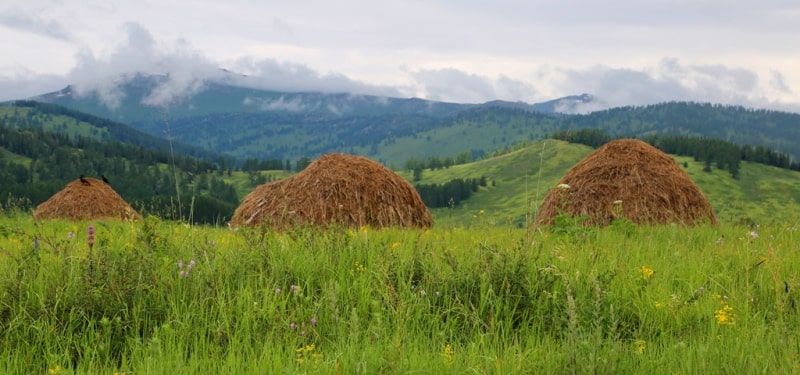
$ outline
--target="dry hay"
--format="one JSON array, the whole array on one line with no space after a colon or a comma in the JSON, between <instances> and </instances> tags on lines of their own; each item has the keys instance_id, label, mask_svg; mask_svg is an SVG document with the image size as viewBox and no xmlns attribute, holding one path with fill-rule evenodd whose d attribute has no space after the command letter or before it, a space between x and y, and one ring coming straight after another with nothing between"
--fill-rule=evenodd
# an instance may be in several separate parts
<instances>
[{"instance_id":1,"label":"dry hay","mask_svg":"<svg viewBox=\"0 0 800 375\"><path fill-rule=\"evenodd\" d=\"M536 218L536 225L552 225L554 217L562 213L585 218L584 224L604 226L609 224L617 217L622 216L635 223L674 223L693 225L708 222L716 224L717 220L711 206L700 190L674 160L668 155L645 142L633 139L621 139L607 143L586 157L572 168L547 195Z\"/></svg>"},{"instance_id":2,"label":"dry hay","mask_svg":"<svg viewBox=\"0 0 800 375\"><path fill-rule=\"evenodd\" d=\"M82 183L79 178L71 182L66 187L38 206L33 213L34 219L65 219L78 221L105 218L117 218L125 220L133 220L141 218L140 214L136 211L115 192L109 185L98 179L86 177L87 184Z\"/></svg>"},{"instance_id":3,"label":"dry hay","mask_svg":"<svg viewBox=\"0 0 800 375\"><path fill-rule=\"evenodd\" d=\"M365 157L343 154L327 154L313 161L306 169L286 179L261 185L248 194L235 212L231 220L231 226L252 225L264 225L278 228L307 225L343 225L351 227L371 226L376 227L396 226L407 227L430 227L433 223L430 213L416 190L409 183L386 167Z\"/></svg>"}]
</instances>

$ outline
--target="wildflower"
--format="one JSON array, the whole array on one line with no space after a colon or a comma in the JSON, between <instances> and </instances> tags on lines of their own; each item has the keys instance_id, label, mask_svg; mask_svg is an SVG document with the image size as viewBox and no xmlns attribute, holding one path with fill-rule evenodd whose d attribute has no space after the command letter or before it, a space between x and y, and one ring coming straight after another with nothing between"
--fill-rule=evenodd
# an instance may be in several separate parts
<instances>
[{"instance_id":1,"label":"wildflower","mask_svg":"<svg viewBox=\"0 0 800 375\"><path fill-rule=\"evenodd\" d=\"M397 248L402 244L399 242L395 242L391 245L391 249L395 249Z\"/></svg>"},{"instance_id":2,"label":"wildflower","mask_svg":"<svg viewBox=\"0 0 800 375\"><path fill-rule=\"evenodd\" d=\"M62 367L59 365L58 365L53 368L49 368L48 370L48 374L55 375L53 374L58 374L62 371Z\"/></svg>"},{"instance_id":3,"label":"wildflower","mask_svg":"<svg viewBox=\"0 0 800 375\"><path fill-rule=\"evenodd\" d=\"M87 232L88 234L88 238L87 243L90 249L91 250L94 244L94 238L95 230L94 226L90 225L88 228Z\"/></svg>"},{"instance_id":4,"label":"wildflower","mask_svg":"<svg viewBox=\"0 0 800 375\"><path fill-rule=\"evenodd\" d=\"M636 340L634 343L636 347L636 350L637 354L643 354L646 347L646 341L644 340Z\"/></svg>"},{"instance_id":5,"label":"wildflower","mask_svg":"<svg viewBox=\"0 0 800 375\"><path fill-rule=\"evenodd\" d=\"M276 288L275 292L277 295L281 294L282 291L281 288Z\"/></svg>"},{"instance_id":6,"label":"wildflower","mask_svg":"<svg viewBox=\"0 0 800 375\"><path fill-rule=\"evenodd\" d=\"M179 274L179 276L184 277L188 277L190 273L190 272L194 267L197 263L193 260L191 260L188 264L184 264L183 260L179 260L177 264L179 269L180 269Z\"/></svg>"},{"instance_id":7,"label":"wildflower","mask_svg":"<svg viewBox=\"0 0 800 375\"><path fill-rule=\"evenodd\" d=\"M298 292L298 286L293 284L290 287L291 292L297 294Z\"/></svg>"},{"instance_id":8,"label":"wildflower","mask_svg":"<svg viewBox=\"0 0 800 375\"><path fill-rule=\"evenodd\" d=\"M485 214L485 210L481 210L477 213L480 215L481 215Z\"/></svg>"},{"instance_id":9,"label":"wildflower","mask_svg":"<svg viewBox=\"0 0 800 375\"><path fill-rule=\"evenodd\" d=\"M292 322L291 324L290 322L290 329L294 330L298 327L297 326L296 324Z\"/></svg>"},{"instance_id":10,"label":"wildflower","mask_svg":"<svg viewBox=\"0 0 800 375\"><path fill-rule=\"evenodd\" d=\"M638 268L638 270L641 274L641 278L646 281L650 279L654 273L654 270L649 268L645 266L642 266Z\"/></svg>"},{"instance_id":11,"label":"wildflower","mask_svg":"<svg viewBox=\"0 0 800 375\"><path fill-rule=\"evenodd\" d=\"M317 318L316 317L312 317L310 320L310 322L312 326L316 326L318 322Z\"/></svg>"},{"instance_id":12,"label":"wildflower","mask_svg":"<svg viewBox=\"0 0 800 375\"><path fill-rule=\"evenodd\" d=\"M316 348L314 344L310 344L303 347L296 349L297 357L296 362L301 365L306 362L309 358L312 360L319 360L323 355L318 353L313 353Z\"/></svg>"},{"instance_id":13,"label":"wildflower","mask_svg":"<svg viewBox=\"0 0 800 375\"><path fill-rule=\"evenodd\" d=\"M722 307L714 312L714 316L716 320L719 325L734 325L736 317L732 307L722 300Z\"/></svg>"},{"instance_id":14,"label":"wildflower","mask_svg":"<svg viewBox=\"0 0 800 375\"><path fill-rule=\"evenodd\" d=\"M755 239L759 237L758 233L755 231L750 231L749 236L753 239Z\"/></svg>"},{"instance_id":15,"label":"wildflower","mask_svg":"<svg viewBox=\"0 0 800 375\"><path fill-rule=\"evenodd\" d=\"M451 345L447 344L444 348L442 355L445 363L447 366L452 365L453 361L453 350Z\"/></svg>"},{"instance_id":16,"label":"wildflower","mask_svg":"<svg viewBox=\"0 0 800 375\"><path fill-rule=\"evenodd\" d=\"M74 232L70 231L67 234L67 238L70 239L74 239L76 236Z\"/></svg>"}]
</instances>

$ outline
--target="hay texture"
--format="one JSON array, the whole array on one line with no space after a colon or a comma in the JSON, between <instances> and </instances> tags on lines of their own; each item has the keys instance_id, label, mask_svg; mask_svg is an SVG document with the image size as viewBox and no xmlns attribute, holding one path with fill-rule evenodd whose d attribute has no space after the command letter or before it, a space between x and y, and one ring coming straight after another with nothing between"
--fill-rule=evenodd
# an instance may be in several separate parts
<instances>
[{"instance_id":1,"label":"hay texture","mask_svg":"<svg viewBox=\"0 0 800 375\"><path fill-rule=\"evenodd\" d=\"M585 216L584 224L603 226L610 224L616 217L624 217L635 223L677 223L687 225L696 225L704 222L717 223L716 218L711 206L700 190L674 160L668 155L643 141L632 139L621 139L607 143L593 152L573 167L546 196L535 221L537 225L552 225L554 217L563 212L574 217Z\"/></svg>"},{"instance_id":2,"label":"hay texture","mask_svg":"<svg viewBox=\"0 0 800 375\"><path fill-rule=\"evenodd\" d=\"M109 185L98 179L86 177L85 179L88 184L84 184L78 179L71 182L63 189L41 204L34 211L32 216L36 219L64 219L77 221L106 218L116 218L126 220L133 220L140 219L141 215L137 212L112 189Z\"/></svg>"},{"instance_id":3,"label":"hay texture","mask_svg":"<svg viewBox=\"0 0 800 375\"><path fill-rule=\"evenodd\" d=\"M370 226L375 227L397 226L404 227L430 227L433 223L430 213L416 190L405 180L386 167L365 157L343 154L327 154L315 160L304 170L286 179L261 185L248 194L235 212L231 220L231 226L262 225L279 228L308 225L342 225L352 227Z\"/></svg>"}]
</instances>

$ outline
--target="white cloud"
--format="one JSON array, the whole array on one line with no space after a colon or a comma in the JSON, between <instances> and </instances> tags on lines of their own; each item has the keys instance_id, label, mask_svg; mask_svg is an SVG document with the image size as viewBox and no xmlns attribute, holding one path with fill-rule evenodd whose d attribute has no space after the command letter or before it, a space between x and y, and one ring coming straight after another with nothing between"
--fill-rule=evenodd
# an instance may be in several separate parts
<instances>
[{"instance_id":1,"label":"white cloud","mask_svg":"<svg viewBox=\"0 0 800 375\"><path fill-rule=\"evenodd\" d=\"M0 55L0 101L30 96L59 82L72 83L83 93L98 92L110 107L122 100L114 87L141 72L166 76L165 81L144 100L151 105L168 105L202 89L208 80L224 80L248 87L285 91L319 91L394 96L413 96L455 102L482 102L496 99L535 102L588 91L611 105L637 105L669 100L694 100L798 111L800 104L800 56L790 47L800 40L800 3L793 1L637 0L496 1L454 0L389 3L360 0L283 2L246 0L214 1L207 0L67 2L29 0L0 5L0 43L13 53ZM245 75L237 77L218 68Z\"/></svg>"}]
</instances>

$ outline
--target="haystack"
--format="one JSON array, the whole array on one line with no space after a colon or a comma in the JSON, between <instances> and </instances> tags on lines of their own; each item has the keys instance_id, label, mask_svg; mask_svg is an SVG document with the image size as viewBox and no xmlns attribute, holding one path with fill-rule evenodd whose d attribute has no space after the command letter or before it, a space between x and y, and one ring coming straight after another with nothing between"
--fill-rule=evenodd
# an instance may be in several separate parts
<instances>
[{"instance_id":1,"label":"haystack","mask_svg":"<svg viewBox=\"0 0 800 375\"><path fill-rule=\"evenodd\" d=\"M137 212L114 191L109 185L98 179L84 177L85 183L78 179L69 183L66 187L38 206L33 213L34 219L52 219L85 220L105 218L117 218L125 220L133 220L141 218L141 215Z\"/></svg>"},{"instance_id":2,"label":"haystack","mask_svg":"<svg viewBox=\"0 0 800 375\"><path fill-rule=\"evenodd\" d=\"M413 186L389 169L376 162L364 157L342 154L327 154L315 160L304 170L286 179L261 185L248 194L235 212L231 220L231 226L252 225L264 225L279 228L302 225L343 225L351 227L371 226L376 227L396 226L405 227L431 227L433 222L429 211Z\"/></svg>"},{"instance_id":3,"label":"haystack","mask_svg":"<svg viewBox=\"0 0 800 375\"><path fill-rule=\"evenodd\" d=\"M717 223L716 218L711 206L700 190L674 160L668 155L645 142L633 139L621 139L607 143L586 157L572 168L547 195L536 218L536 225L552 225L554 217L562 213L578 217L583 216L587 219L583 224L604 226L610 224L616 217L624 217L635 223L677 223L687 225L696 225L704 222Z\"/></svg>"}]
</instances>

